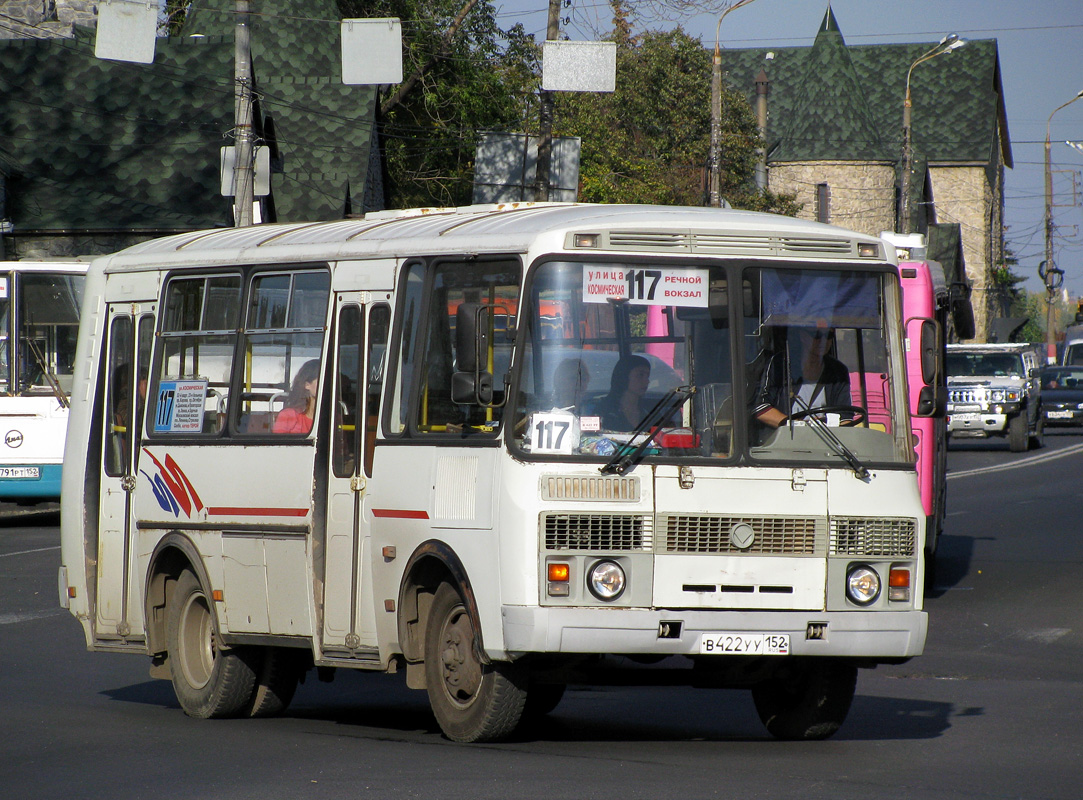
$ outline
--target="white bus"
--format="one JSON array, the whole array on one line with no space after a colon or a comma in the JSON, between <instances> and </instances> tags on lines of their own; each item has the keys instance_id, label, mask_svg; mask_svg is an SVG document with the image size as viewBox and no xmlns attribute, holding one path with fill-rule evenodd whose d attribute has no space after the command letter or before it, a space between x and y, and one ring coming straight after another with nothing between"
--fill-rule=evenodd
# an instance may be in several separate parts
<instances>
[{"instance_id":1,"label":"white bus","mask_svg":"<svg viewBox=\"0 0 1083 800\"><path fill-rule=\"evenodd\" d=\"M59 499L61 492L61 470L84 282L88 264L73 260L53 262L25 260L0 263L0 425L4 445L0 449L0 501L28 503Z\"/></svg>"},{"instance_id":2,"label":"white bus","mask_svg":"<svg viewBox=\"0 0 1083 800\"><path fill-rule=\"evenodd\" d=\"M62 503L61 603L82 623L90 650L149 655L152 676L171 679L183 710L193 717L256 716L282 712L307 668L403 671L408 687L426 690L439 727L454 741L499 741L528 719L553 709L568 684L671 681L749 688L768 731L784 739L832 735L848 714L859 668L901 662L922 652L926 635L921 558L925 521L915 471L895 251L876 238L789 218L703 208L531 204L372 214L364 219L197 232L151 241L93 262L83 310ZM831 352L831 395L800 393L799 334ZM801 394L777 429L766 407Z\"/></svg>"}]
</instances>

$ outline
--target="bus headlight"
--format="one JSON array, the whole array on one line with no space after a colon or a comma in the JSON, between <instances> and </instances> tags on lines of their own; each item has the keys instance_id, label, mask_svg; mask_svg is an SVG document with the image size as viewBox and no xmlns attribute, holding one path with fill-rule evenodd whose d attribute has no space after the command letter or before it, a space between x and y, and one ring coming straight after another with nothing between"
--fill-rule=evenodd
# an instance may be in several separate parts
<instances>
[{"instance_id":1,"label":"bus headlight","mask_svg":"<svg viewBox=\"0 0 1083 800\"><path fill-rule=\"evenodd\" d=\"M857 564L850 567L847 575L846 592L849 599L857 605L865 606L870 604L876 600L880 593L881 587L881 579L875 570L865 564Z\"/></svg>"},{"instance_id":2,"label":"bus headlight","mask_svg":"<svg viewBox=\"0 0 1083 800\"><path fill-rule=\"evenodd\" d=\"M626 584L626 577L624 571L620 565L612 561L599 561L592 566L587 577L588 588L593 595L600 600L607 601L617 600L624 591Z\"/></svg>"}]
</instances>

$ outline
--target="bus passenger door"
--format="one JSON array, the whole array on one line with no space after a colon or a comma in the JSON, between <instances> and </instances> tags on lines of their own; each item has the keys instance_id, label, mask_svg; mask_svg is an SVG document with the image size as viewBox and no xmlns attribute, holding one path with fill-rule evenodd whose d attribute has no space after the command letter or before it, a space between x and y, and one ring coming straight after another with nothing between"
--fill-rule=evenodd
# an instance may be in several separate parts
<instances>
[{"instance_id":1,"label":"bus passenger door","mask_svg":"<svg viewBox=\"0 0 1083 800\"><path fill-rule=\"evenodd\" d=\"M95 632L98 639L143 638L142 580L135 570L136 550L132 508L154 324L154 304L112 304L107 315L105 401L102 405L102 429L104 438L100 478L101 484L99 509Z\"/></svg>"},{"instance_id":2,"label":"bus passenger door","mask_svg":"<svg viewBox=\"0 0 1083 800\"><path fill-rule=\"evenodd\" d=\"M363 660L378 659L375 612L371 588L371 541L367 515L367 483L372 474L372 455L391 308L385 303L366 303L368 292L338 294L332 366L333 389L331 467L328 479L327 545L324 563L322 648L330 655L336 653Z\"/></svg>"}]
</instances>

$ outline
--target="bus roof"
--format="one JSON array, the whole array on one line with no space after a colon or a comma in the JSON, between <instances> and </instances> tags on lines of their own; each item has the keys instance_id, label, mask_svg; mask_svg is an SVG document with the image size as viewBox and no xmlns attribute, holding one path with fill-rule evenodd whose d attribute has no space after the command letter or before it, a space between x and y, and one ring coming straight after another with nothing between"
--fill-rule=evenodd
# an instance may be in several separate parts
<instances>
[{"instance_id":1,"label":"bus roof","mask_svg":"<svg viewBox=\"0 0 1083 800\"><path fill-rule=\"evenodd\" d=\"M446 253L526 252L541 238L547 239L549 248L563 249L573 233L599 233L596 246L579 248L584 252L652 253L790 258L895 261L878 238L827 225L770 214L703 207L540 203L524 203L453 208L417 209L371 213L360 219L264 225L191 232L148 241L102 259L106 272L209 263L263 263L290 259L315 261Z\"/></svg>"},{"instance_id":2,"label":"bus roof","mask_svg":"<svg viewBox=\"0 0 1083 800\"><path fill-rule=\"evenodd\" d=\"M33 259L28 259L13 261L0 261L0 272L62 272L85 273L94 257L84 257L82 258L61 258L45 260Z\"/></svg>"}]
</instances>

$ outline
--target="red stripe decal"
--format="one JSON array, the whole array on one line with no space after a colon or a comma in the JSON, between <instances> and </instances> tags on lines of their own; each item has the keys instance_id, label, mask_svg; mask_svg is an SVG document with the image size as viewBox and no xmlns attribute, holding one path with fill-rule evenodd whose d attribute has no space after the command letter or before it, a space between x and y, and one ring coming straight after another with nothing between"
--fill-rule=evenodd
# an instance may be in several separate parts
<instances>
[{"instance_id":1,"label":"red stripe decal","mask_svg":"<svg viewBox=\"0 0 1083 800\"><path fill-rule=\"evenodd\" d=\"M390 509L373 509L372 513L374 517L385 518L412 519L429 519L429 514L425 511Z\"/></svg>"},{"instance_id":2,"label":"red stripe decal","mask_svg":"<svg viewBox=\"0 0 1083 800\"><path fill-rule=\"evenodd\" d=\"M289 508L251 508L229 507L207 507L208 515L237 516L304 517L309 513L309 509Z\"/></svg>"}]
</instances>

